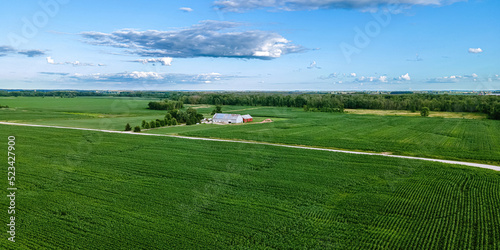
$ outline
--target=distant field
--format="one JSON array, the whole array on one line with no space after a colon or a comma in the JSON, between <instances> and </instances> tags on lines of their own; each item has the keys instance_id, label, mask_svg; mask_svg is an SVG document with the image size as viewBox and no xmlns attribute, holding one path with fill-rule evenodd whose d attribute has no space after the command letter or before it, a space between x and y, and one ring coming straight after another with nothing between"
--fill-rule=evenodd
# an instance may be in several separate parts
<instances>
[{"instance_id":1,"label":"distant field","mask_svg":"<svg viewBox=\"0 0 500 250\"><path fill-rule=\"evenodd\" d=\"M0 139L5 144L8 136L16 135L17 180L18 184L16 220L17 231L16 248L5 239L0 240L0 249L157 249L236 248L397 249L471 249L476 248L499 249L500 242L500 173L494 171L412 160L365 156L257 145L184 140L183 139L44 128L23 127L0 125ZM9 217L0 215L0 222L5 225ZM6 190L7 181L1 181L0 188ZM233 128L256 125L227 126ZM277 123L276 129L287 125Z\"/></svg>"},{"instance_id":2,"label":"distant field","mask_svg":"<svg viewBox=\"0 0 500 250\"><path fill-rule=\"evenodd\" d=\"M38 97L0 97L0 105L8 105L10 109L0 109L0 121L6 121L47 125L52 125L101 129L123 130L126 123L140 125L142 120L152 120L165 116L165 111L146 110L148 102L155 101L159 99L127 98L99 97L59 98L48 97L44 98Z\"/></svg>"},{"instance_id":3,"label":"distant field","mask_svg":"<svg viewBox=\"0 0 500 250\"><path fill-rule=\"evenodd\" d=\"M420 116L420 112L413 112L405 110L381 110L359 109L347 109L345 110L347 113L356 114L379 115L386 116ZM487 115L482 113L458 112L443 112L431 111L429 117L452 118L478 119L487 119Z\"/></svg>"},{"instance_id":4,"label":"distant field","mask_svg":"<svg viewBox=\"0 0 500 250\"><path fill-rule=\"evenodd\" d=\"M0 109L0 121L47 125L51 125L100 129L123 130L126 123L133 125L140 125L143 120L149 121L165 117L166 111L152 110L147 109L147 104L151 101L158 101L158 99L141 98L95 97L61 98L48 97L44 98L38 97L0 97L0 105L7 105L11 108L5 109ZM191 106L197 109L206 116L209 116L214 107L209 105L186 105L186 108ZM255 107L235 106L228 107L224 110L238 110L242 112L249 110L255 109ZM256 118L257 122L264 119Z\"/></svg>"}]
</instances>

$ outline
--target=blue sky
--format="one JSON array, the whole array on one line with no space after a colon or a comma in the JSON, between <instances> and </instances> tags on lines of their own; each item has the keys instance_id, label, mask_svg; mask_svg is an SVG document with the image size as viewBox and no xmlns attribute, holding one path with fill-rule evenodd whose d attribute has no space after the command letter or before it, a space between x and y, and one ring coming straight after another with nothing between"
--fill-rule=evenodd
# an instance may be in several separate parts
<instances>
[{"instance_id":1,"label":"blue sky","mask_svg":"<svg viewBox=\"0 0 500 250\"><path fill-rule=\"evenodd\" d=\"M498 14L500 2L492 0L318 0L314 1L294 0L131 1L26 0L26 1L0 1L0 89L81 89L168 90L386 90L500 90L500 18Z\"/></svg>"}]
</instances>

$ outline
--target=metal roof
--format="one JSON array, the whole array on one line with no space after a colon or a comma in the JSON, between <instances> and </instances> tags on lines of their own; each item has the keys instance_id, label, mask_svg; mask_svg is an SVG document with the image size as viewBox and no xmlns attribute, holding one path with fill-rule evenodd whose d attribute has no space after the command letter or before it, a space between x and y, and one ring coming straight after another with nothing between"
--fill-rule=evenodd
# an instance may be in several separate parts
<instances>
[{"instance_id":1,"label":"metal roof","mask_svg":"<svg viewBox=\"0 0 500 250\"><path fill-rule=\"evenodd\" d=\"M253 119L251 118L253 117L248 114L244 115L242 115L242 118L245 119Z\"/></svg>"},{"instance_id":2,"label":"metal roof","mask_svg":"<svg viewBox=\"0 0 500 250\"><path fill-rule=\"evenodd\" d=\"M237 114L230 114L220 113L216 113L213 117L213 119L222 120L227 120L236 119L241 115Z\"/></svg>"}]
</instances>

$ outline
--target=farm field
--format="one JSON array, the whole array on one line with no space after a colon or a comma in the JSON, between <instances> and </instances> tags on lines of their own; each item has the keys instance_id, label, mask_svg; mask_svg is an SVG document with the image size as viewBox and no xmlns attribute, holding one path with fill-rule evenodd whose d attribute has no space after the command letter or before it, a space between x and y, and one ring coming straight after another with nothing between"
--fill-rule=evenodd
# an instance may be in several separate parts
<instances>
[{"instance_id":1,"label":"farm field","mask_svg":"<svg viewBox=\"0 0 500 250\"><path fill-rule=\"evenodd\" d=\"M345 114L306 112L296 108L231 106L223 106L223 112L230 112L244 114L248 113L255 117L255 123L240 125L218 125L206 124L169 127L147 130L147 133L170 134L204 137L258 141L376 152L385 152L395 154L475 162L500 165L500 122L494 120L432 117L427 118L398 115L381 115L382 111L373 110L369 112L365 110L357 110L366 114L356 114L351 111ZM100 129L123 130L126 123L136 126L141 124L142 120L149 121L164 117L165 111L147 110L147 103L154 99L129 98L44 98L19 97L15 98L0 98L0 104L12 107L0 110L0 121L10 121L24 123ZM195 108L208 118L214 107L209 105L187 105ZM439 112L441 116L451 117L457 115L471 118L477 114L468 114ZM273 119L273 123L256 124L267 118ZM388 113L397 111L384 111Z\"/></svg>"},{"instance_id":2,"label":"farm field","mask_svg":"<svg viewBox=\"0 0 500 250\"><path fill-rule=\"evenodd\" d=\"M215 248L292 248L383 249L387 248L416 249L500 248L500 173L494 171L429 162L275 147L271 146L185 140L176 138L154 137L129 134L116 134L60 129L24 127L0 125L0 136L5 143L7 136L16 135L16 178L18 187L16 217L16 249L59 248L63 249L86 248L98 249ZM13 245L1 240L0 249L11 249ZM7 224L7 216L1 216L1 222ZM6 182L0 182L0 188L6 189Z\"/></svg>"},{"instance_id":3,"label":"farm field","mask_svg":"<svg viewBox=\"0 0 500 250\"><path fill-rule=\"evenodd\" d=\"M364 114L375 115L390 116L388 115L397 116L417 116L415 117L421 116L419 112L413 112L405 110L382 110L360 109L346 109L345 112L353 114ZM487 115L483 113L458 112L442 112L432 111L429 117L452 118L478 119L487 119Z\"/></svg>"},{"instance_id":4,"label":"farm field","mask_svg":"<svg viewBox=\"0 0 500 250\"><path fill-rule=\"evenodd\" d=\"M254 116L275 119L274 123L235 125L204 125L162 128L149 130L148 133L175 134L192 136L247 140L300 145L379 152L388 152L394 154L469 161L500 165L500 122L491 120L481 119L429 118L419 117L346 114L304 112L300 109L288 108L263 107L248 111Z\"/></svg>"},{"instance_id":5,"label":"farm field","mask_svg":"<svg viewBox=\"0 0 500 250\"><path fill-rule=\"evenodd\" d=\"M164 116L165 112L161 111L146 109L148 102L153 101L157 101L157 99L136 98L90 97L68 98L38 97L0 97L0 104L9 106L10 109L0 109L0 120L14 122L47 125L52 125L72 127L80 127L98 129L123 130L126 123L140 124L142 120L152 120Z\"/></svg>"}]
</instances>

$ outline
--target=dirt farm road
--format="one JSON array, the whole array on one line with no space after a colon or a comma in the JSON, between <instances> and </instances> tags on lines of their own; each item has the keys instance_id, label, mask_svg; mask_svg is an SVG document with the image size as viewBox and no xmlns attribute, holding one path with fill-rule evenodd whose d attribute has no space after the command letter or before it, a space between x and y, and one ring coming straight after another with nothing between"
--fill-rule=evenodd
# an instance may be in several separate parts
<instances>
[{"instance_id":1,"label":"dirt farm road","mask_svg":"<svg viewBox=\"0 0 500 250\"><path fill-rule=\"evenodd\" d=\"M82 128L68 127L44 125L28 124L5 122L0 122L0 125L25 126L30 127L39 127L52 128L67 129L91 131L110 133L138 135L148 136L169 137L196 140L210 141L225 142L236 143L255 144L282 147L310 150L326 151L333 152L353 154L364 155L368 155L389 157L436 162L474 167L494 170L496 171L500 171L500 166L458 161L437 159L396 155L380 153L374 153L353 151L332 149L303 146L290 145L273 143L263 142L246 141L226 139L220 139L197 137L182 136L174 135L160 134L138 133L122 131L104 130L98 129Z\"/></svg>"}]
</instances>

